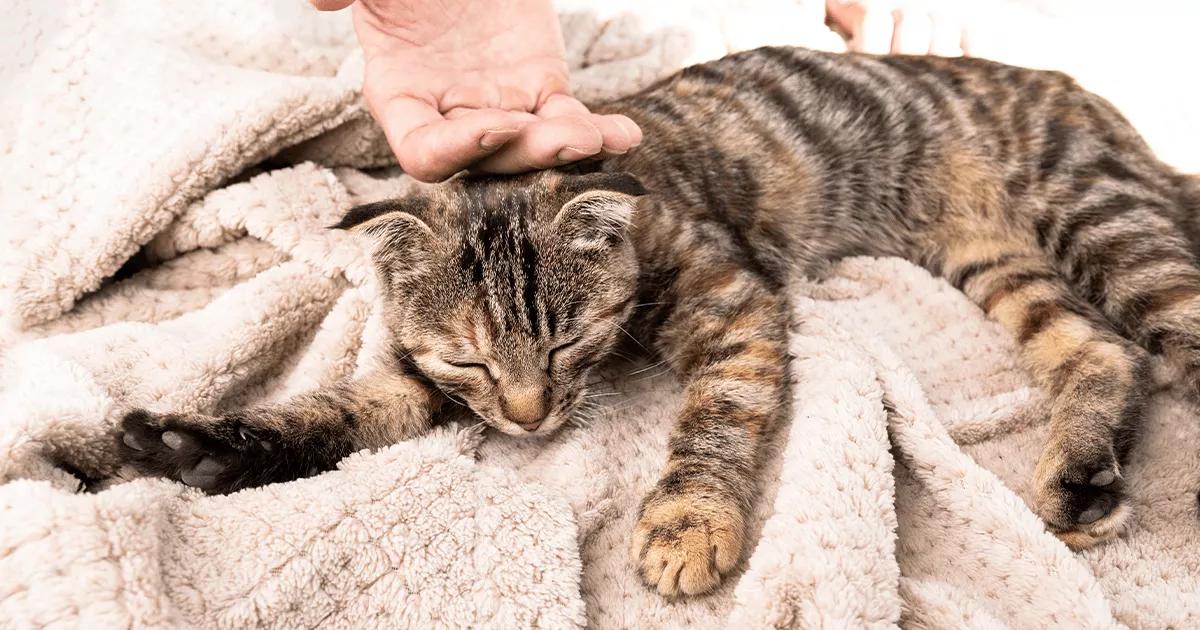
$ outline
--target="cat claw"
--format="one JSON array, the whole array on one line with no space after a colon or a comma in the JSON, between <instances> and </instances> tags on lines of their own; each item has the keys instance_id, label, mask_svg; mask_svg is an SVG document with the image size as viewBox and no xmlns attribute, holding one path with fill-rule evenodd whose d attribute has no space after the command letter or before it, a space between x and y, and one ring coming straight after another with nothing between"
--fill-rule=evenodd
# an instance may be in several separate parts
<instances>
[{"instance_id":1,"label":"cat claw","mask_svg":"<svg viewBox=\"0 0 1200 630\"><path fill-rule=\"evenodd\" d=\"M269 441L260 439L253 431L244 426L239 426L237 430L239 436L243 441L256 443L259 447L268 452L272 450L273 446Z\"/></svg>"}]
</instances>

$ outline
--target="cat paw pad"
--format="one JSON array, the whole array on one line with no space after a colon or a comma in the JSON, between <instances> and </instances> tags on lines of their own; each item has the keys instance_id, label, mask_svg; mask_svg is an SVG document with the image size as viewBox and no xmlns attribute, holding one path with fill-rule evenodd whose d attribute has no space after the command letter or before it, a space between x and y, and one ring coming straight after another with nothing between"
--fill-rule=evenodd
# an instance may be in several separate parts
<instances>
[{"instance_id":1,"label":"cat paw pad","mask_svg":"<svg viewBox=\"0 0 1200 630\"><path fill-rule=\"evenodd\" d=\"M274 449L274 445L249 428L228 419L170 414L156 414L143 410L135 410L125 415L121 423L118 446L125 461L138 471L149 475L166 477L209 492L224 493L251 485L255 462Z\"/></svg>"},{"instance_id":2,"label":"cat paw pad","mask_svg":"<svg viewBox=\"0 0 1200 630\"><path fill-rule=\"evenodd\" d=\"M1045 521L1052 532L1073 550L1086 549L1116 537L1123 532L1132 514L1124 493L1124 483L1118 463L1112 456L1086 457L1048 450L1039 464L1037 474L1036 511Z\"/></svg>"}]
</instances>

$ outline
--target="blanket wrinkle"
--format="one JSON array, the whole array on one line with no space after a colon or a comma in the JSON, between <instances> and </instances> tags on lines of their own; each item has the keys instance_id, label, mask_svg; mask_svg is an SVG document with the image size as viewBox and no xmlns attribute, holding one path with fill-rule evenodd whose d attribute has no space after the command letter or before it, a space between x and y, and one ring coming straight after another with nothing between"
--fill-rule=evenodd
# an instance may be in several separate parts
<instances>
[{"instance_id":1,"label":"blanket wrinkle","mask_svg":"<svg viewBox=\"0 0 1200 630\"><path fill-rule=\"evenodd\" d=\"M320 476L214 497L163 479L134 479L114 460L113 426L128 408L212 412L280 399L373 369L387 338L367 247L347 234L324 229L355 204L401 195L420 185L397 171L382 134L359 101L362 62L346 12L320 15L301 0L187 2L118 0L15 1L0 25L0 257L0 627L251 628L469 627L474 628L826 628L1190 627L1200 625L1199 429L1194 404L1170 387L1156 395L1127 471L1137 517L1122 539L1072 555L1029 510L1031 474L1048 429L1042 396L1019 365L1012 340L953 287L902 259L853 258L835 264L825 279L791 285L794 388L789 420L769 441L746 559L710 596L667 602L640 583L628 555L628 540L640 499L658 478L681 390L671 374L619 361L601 370L602 404L552 438L527 441L453 425L375 452L356 452ZM592 101L630 93L687 65L767 43L836 48L841 41L810 19L820 0L700 0L683 13L672 3L563 1L558 2L576 95ZM1195 129L1200 116L1160 121L1133 96L1117 96L1150 130ZM1183 165L1200 164L1200 147L1169 146L1165 153ZM1189 134L1151 134L1152 143Z\"/></svg>"}]
</instances>

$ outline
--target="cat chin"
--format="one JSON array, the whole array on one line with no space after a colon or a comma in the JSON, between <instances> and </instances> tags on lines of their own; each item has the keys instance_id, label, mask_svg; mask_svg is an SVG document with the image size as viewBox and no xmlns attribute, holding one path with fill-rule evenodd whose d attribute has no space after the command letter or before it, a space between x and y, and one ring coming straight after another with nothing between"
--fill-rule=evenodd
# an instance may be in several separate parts
<instances>
[{"instance_id":1,"label":"cat chin","mask_svg":"<svg viewBox=\"0 0 1200 630\"><path fill-rule=\"evenodd\" d=\"M537 433L527 431L514 423L508 422L502 423L504 424L488 422L488 425L500 432L515 437L529 437L534 435Z\"/></svg>"},{"instance_id":2,"label":"cat chin","mask_svg":"<svg viewBox=\"0 0 1200 630\"><path fill-rule=\"evenodd\" d=\"M504 434L519 438L541 438L554 434L566 423L564 417L556 417L544 422L535 430L530 431L513 422L506 420L501 420L497 422L487 421L487 425Z\"/></svg>"}]
</instances>

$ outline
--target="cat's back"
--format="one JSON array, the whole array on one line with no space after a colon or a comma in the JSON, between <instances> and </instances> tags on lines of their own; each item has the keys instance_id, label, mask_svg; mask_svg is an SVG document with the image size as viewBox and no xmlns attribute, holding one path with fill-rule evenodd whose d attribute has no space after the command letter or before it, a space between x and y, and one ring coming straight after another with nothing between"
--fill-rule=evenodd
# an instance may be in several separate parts
<instances>
[{"instance_id":1,"label":"cat's back","mask_svg":"<svg viewBox=\"0 0 1200 630\"><path fill-rule=\"evenodd\" d=\"M853 169L856 161L899 156L918 157L916 145L927 147L970 139L984 142L988 155L1003 162L1024 149L1004 142L1035 142L1056 120L1073 114L1118 115L1105 101L1083 90L1068 76L1059 72L1028 69L975 58L838 54L793 47L762 47L685 69L633 95L599 106L602 111L619 111L634 116L648 130L646 148L654 159L671 157L667 153L698 157L754 158L767 165L799 151L824 159L828 171L840 174Z\"/></svg>"},{"instance_id":2,"label":"cat's back","mask_svg":"<svg viewBox=\"0 0 1200 630\"><path fill-rule=\"evenodd\" d=\"M1064 117L1119 115L1100 99L1082 90L1065 74L1015 67L980 59L840 54L789 47L764 47L684 69L638 93L601 107L606 111L619 111L633 117L645 130L647 140L629 164L656 165L648 175L696 180L726 176L720 165L744 161L765 178L803 171L816 177L843 182L847 187L910 184L922 167L946 167L949 156L986 159L997 165L1015 164L1042 147L1046 138L1062 131Z\"/></svg>"},{"instance_id":3,"label":"cat's back","mask_svg":"<svg viewBox=\"0 0 1200 630\"><path fill-rule=\"evenodd\" d=\"M913 256L923 232L949 212L1037 215L1049 200L1078 181L1078 168L1114 153L1161 170L1143 141L1114 108L1061 73L1014 67L981 59L837 54L787 47L767 47L740 53L686 69L638 93L599 107L628 115L644 128L645 143L613 166L641 176L650 189L663 191L688 219L719 221L756 244L775 233L780 256L816 260L858 253Z\"/></svg>"}]
</instances>

